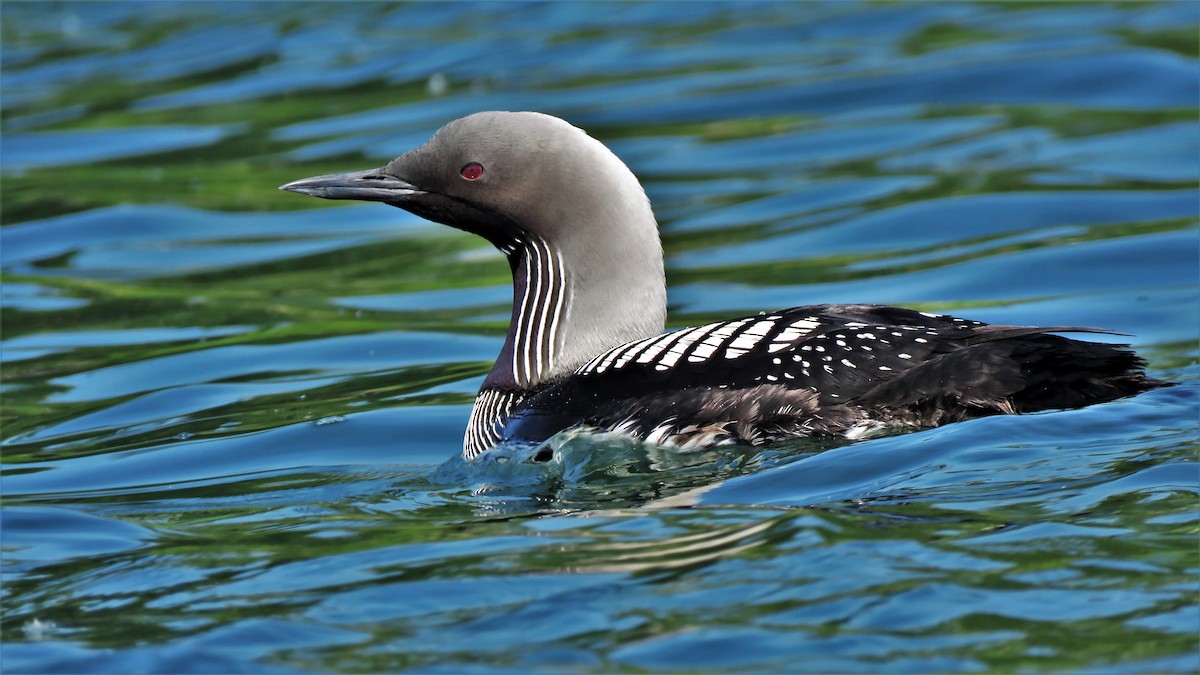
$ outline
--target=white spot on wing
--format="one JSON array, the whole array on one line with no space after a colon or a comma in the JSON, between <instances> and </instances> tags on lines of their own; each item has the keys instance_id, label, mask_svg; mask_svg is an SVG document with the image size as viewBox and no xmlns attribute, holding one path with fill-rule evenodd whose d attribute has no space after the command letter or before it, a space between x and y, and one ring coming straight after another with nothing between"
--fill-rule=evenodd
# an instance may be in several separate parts
<instances>
[{"instance_id":1,"label":"white spot on wing","mask_svg":"<svg viewBox=\"0 0 1200 675\"><path fill-rule=\"evenodd\" d=\"M717 348L703 341L702 343L698 344L688 358L688 362L700 362L707 361L715 352Z\"/></svg>"},{"instance_id":2,"label":"white spot on wing","mask_svg":"<svg viewBox=\"0 0 1200 675\"><path fill-rule=\"evenodd\" d=\"M771 320L760 320L745 330L744 335L752 335L760 338L766 335L775 325L775 321ZM770 317L776 319L779 317Z\"/></svg>"},{"instance_id":3,"label":"white spot on wing","mask_svg":"<svg viewBox=\"0 0 1200 675\"><path fill-rule=\"evenodd\" d=\"M659 359L656 369L660 366L673 367L686 350L695 342L716 328L716 325L711 324L684 331L682 335Z\"/></svg>"},{"instance_id":4,"label":"white spot on wing","mask_svg":"<svg viewBox=\"0 0 1200 675\"><path fill-rule=\"evenodd\" d=\"M761 340L761 336L749 335L744 333L735 338L730 347L732 349L736 349L746 351L753 349Z\"/></svg>"},{"instance_id":5,"label":"white spot on wing","mask_svg":"<svg viewBox=\"0 0 1200 675\"><path fill-rule=\"evenodd\" d=\"M675 333L670 333L659 338L651 342L636 358L637 363L648 363L654 360L672 341L679 336Z\"/></svg>"}]
</instances>

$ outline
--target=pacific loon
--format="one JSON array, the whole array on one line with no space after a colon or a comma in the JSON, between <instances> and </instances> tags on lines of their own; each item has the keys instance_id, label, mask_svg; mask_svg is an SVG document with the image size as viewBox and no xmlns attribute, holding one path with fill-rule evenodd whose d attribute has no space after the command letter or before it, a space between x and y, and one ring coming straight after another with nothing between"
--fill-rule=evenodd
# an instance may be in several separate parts
<instances>
[{"instance_id":1,"label":"pacific loon","mask_svg":"<svg viewBox=\"0 0 1200 675\"><path fill-rule=\"evenodd\" d=\"M541 442L570 427L621 432L658 444L688 449L723 443L761 444L787 438L823 434L857 435L893 426L928 427L985 415L1081 407L1134 394L1165 384L1144 374L1144 362L1123 345L1083 342L1049 332L1104 332L1089 328L1001 326L949 316L880 305L816 305L767 312L665 333L666 295L662 246L650 202L634 174L603 144L561 119L533 112L482 112L448 123L425 144L376 169L308 178L283 185L281 189L324 198L380 201L485 238L507 256L514 282L512 318L499 357L478 392L462 446L468 461L508 441Z\"/></svg>"}]
</instances>

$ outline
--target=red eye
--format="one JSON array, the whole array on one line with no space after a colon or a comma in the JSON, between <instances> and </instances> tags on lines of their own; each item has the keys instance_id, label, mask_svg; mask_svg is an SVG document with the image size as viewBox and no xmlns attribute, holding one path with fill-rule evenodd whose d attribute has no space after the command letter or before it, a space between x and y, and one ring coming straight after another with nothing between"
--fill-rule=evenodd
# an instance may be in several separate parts
<instances>
[{"instance_id":1,"label":"red eye","mask_svg":"<svg viewBox=\"0 0 1200 675\"><path fill-rule=\"evenodd\" d=\"M484 169L482 165L476 162L470 162L462 167L460 170L462 177L468 180L474 181L481 177L484 173Z\"/></svg>"}]
</instances>

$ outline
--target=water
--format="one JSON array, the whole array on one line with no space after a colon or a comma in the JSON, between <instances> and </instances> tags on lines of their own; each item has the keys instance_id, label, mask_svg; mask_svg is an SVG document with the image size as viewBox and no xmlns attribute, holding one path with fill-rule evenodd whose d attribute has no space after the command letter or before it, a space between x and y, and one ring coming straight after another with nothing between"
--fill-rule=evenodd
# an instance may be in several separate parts
<instances>
[{"instance_id":1,"label":"water","mask_svg":"<svg viewBox=\"0 0 1200 675\"><path fill-rule=\"evenodd\" d=\"M1198 174L1198 4L1187 2L1104 4L593 4L7 3L0 5L3 36L3 549L3 667L6 672L584 671L1189 671L1200 669L1197 604ZM818 440L692 455L563 438L550 468L492 461L466 468L455 457L472 397L501 343L510 301L506 263L479 240L380 205L327 203L275 190L292 178L378 166L450 119L480 109L536 109L566 117L605 141L643 178L663 226L674 327L804 302L887 302L1006 323L1099 325L1125 332L1156 374L1183 384L1086 410L997 418L855 443Z\"/></svg>"}]
</instances>

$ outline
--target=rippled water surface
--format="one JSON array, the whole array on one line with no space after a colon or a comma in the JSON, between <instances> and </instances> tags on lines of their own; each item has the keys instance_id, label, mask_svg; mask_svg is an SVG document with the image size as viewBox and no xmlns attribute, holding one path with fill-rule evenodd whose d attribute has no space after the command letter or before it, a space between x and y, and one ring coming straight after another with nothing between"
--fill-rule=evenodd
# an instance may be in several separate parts
<instances>
[{"instance_id":1,"label":"rippled water surface","mask_svg":"<svg viewBox=\"0 0 1200 675\"><path fill-rule=\"evenodd\" d=\"M2 665L5 672L582 671L1197 671L1197 593L1198 236L1200 5L1190 1L1104 4L799 3L715 4L2 3L3 371ZM563 116L609 144L643 179L663 226L674 327L764 309L819 302L886 302L1003 323L1102 326L1126 333L1157 375L1183 384L1084 410L987 419L855 443L822 440L691 455L567 438L549 469L491 462L467 468L455 460L472 398L502 341L511 299L506 262L482 241L379 204L328 203L275 190L296 177L374 167L420 142L447 120L480 109L535 109Z\"/></svg>"}]
</instances>

